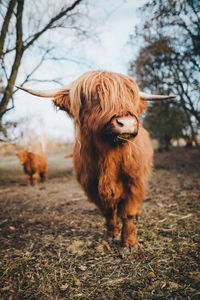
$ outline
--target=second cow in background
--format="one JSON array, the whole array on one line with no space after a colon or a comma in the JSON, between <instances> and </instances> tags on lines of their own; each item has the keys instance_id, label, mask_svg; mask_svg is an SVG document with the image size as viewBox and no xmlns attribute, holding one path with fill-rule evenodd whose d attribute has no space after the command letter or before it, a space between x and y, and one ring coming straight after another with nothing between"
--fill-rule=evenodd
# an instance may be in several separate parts
<instances>
[{"instance_id":1,"label":"second cow in background","mask_svg":"<svg viewBox=\"0 0 200 300\"><path fill-rule=\"evenodd\" d=\"M45 182L47 178L47 174L48 170L47 165L47 159L45 155L43 154L36 153L27 151L28 150L23 150L25 151L20 151L20 152L15 155L17 155L19 159L21 164L23 165L24 171L27 176L27 181L28 185L36 185L38 181L38 177L40 176L42 182Z\"/></svg>"}]
</instances>

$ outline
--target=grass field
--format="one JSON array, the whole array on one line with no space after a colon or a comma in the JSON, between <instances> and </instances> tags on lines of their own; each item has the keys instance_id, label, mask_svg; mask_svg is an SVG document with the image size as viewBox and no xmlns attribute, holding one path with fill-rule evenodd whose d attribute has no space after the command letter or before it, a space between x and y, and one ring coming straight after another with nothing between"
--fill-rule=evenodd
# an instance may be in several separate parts
<instances>
[{"instance_id":1,"label":"grass field","mask_svg":"<svg viewBox=\"0 0 200 300\"><path fill-rule=\"evenodd\" d=\"M15 156L0 157L0 299L135 299L200 299L200 153L195 149L176 148L171 152L155 153L155 168L148 186L148 197L144 202L141 216L137 223L139 243L137 249L126 249L122 248L119 241L109 241L105 235L104 220L98 211L87 199L74 178L72 160L63 158L66 153L55 154L48 157L49 167L49 178L46 184L39 183L36 187L26 187L26 179Z\"/></svg>"}]
</instances>

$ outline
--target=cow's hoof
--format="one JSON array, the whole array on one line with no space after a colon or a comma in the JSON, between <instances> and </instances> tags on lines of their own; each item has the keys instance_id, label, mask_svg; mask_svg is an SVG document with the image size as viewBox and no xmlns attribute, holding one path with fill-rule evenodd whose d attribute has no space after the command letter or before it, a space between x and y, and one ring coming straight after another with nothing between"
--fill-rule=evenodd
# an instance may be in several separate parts
<instances>
[{"instance_id":1,"label":"cow's hoof","mask_svg":"<svg viewBox=\"0 0 200 300\"><path fill-rule=\"evenodd\" d=\"M113 228L115 229L109 230L108 228L107 233L108 237L113 238L117 238L120 232L120 231L118 227Z\"/></svg>"},{"instance_id":2,"label":"cow's hoof","mask_svg":"<svg viewBox=\"0 0 200 300\"><path fill-rule=\"evenodd\" d=\"M122 239L122 243L123 247L137 248L138 240L137 242L137 237L134 235L133 237L129 236L130 237L124 238Z\"/></svg>"}]
</instances>

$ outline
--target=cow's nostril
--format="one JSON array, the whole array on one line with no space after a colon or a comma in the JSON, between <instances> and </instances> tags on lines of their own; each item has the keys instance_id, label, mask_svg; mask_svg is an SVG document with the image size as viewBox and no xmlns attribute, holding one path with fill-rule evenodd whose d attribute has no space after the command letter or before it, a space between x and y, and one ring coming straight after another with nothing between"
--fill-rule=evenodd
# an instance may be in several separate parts
<instances>
[{"instance_id":1,"label":"cow's nostril","mask_svg":"<svg viewBox=\"0 0 200 300\"><path fill-rule=\"evenodd\" d=\"M116 120L117 124L121 127L123 127L125 125L117 119Z\"/></svg>"}]
</instances>

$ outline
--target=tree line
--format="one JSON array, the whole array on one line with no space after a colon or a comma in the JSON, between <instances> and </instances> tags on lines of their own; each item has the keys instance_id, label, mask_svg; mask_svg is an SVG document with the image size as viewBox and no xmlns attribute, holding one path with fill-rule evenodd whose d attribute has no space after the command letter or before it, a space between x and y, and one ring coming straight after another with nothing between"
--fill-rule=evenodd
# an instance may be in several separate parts
<instances>
[{"instance_id":1,"label":"tree line","mask_svg":"<svg viewBox=\"0 0 200 300\"><path fill-rule=\"evenodd\" d=\"M143 21L135 30L134 34L129 38L133 46L138 42L141 46L137 57L130 62L129 73L131 76L135 77L140 87L148 92L153 91L157 94L171 94L177 96L177 101L171 101L159 103L153 103L147 111L144 121L145 126L149 129L153 137L159 141L160 148L164 147L169 149L173 139L183 138L189 146L193 143L199 144L197 137L199 132L200 118L200 4L198 0L157 0L159 1L149 0L146 4L140 7L140 13Z\"/></svg>"}]
</instances>

